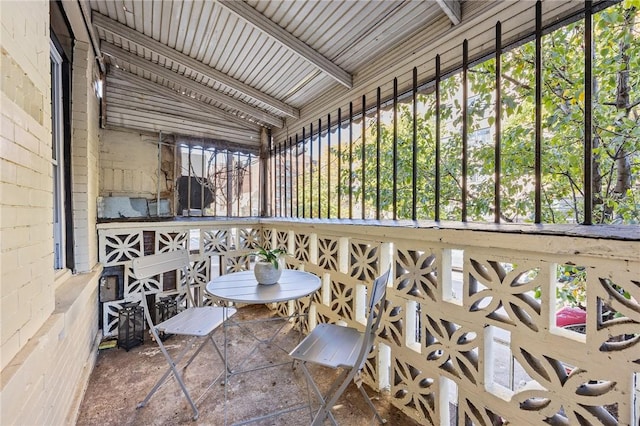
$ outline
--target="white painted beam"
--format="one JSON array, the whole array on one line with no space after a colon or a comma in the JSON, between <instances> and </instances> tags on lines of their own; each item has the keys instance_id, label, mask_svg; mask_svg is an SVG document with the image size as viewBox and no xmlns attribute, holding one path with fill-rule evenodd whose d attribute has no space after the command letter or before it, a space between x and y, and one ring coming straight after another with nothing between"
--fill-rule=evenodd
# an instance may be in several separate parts
<instances>
[{"instance_id":1,"label":"white painted beam","mask_svg":"<svg viewBox=\"0 0 640 426\"><path fill-rule=\"evenodd\" d=\"M128 40L133 43L155 53L239 92L278 111L283 114L295 118L299 117L299 110L281 101L231 77L201 62L131 28L94 11L92 17L94 25L106 31Z\"/></svg>"},{"instance_id":2,"label":"white painted beam","mask_svg":"<svg viewBox=\"0 0 640 426\"><path fill-rule=\"evenodd\" d=\"M178 74L160 65L154 63L106 42L102 42L101 49L104 54L115 57L132 65L143 69L157 76L165 79L199 94L204 95L216 101L242 113L250 116L257 120L279 128L283 127L283 120L245 103L199 83L191 79Z\"/></svg>"},{"instance_id":3,"label":"white painted beam","mask_svg":"<svg viewBox=\"0 0 640 426\"><path fill-rule=\"evenodd\" d=\"M438 4L449 18L454 25L458 25L461 21L461 8L459 0L436 0Z\"/></svg>"},{"instance_id":4,"label":"white painted beam","mask_svg":"<svg viewBox=\"0 0 640 426\"><path fill-rule=\"evenodd\" d=\"M99 49L99 40L96 35L90 21L90 6L86 4L86 0L62 0L61 4L72 29L75 38L81 41L86 42L91 44L98 64L102 73L106 73L106 68ZM83 30L83 29L86 29L86 35Z\"/></svg>"},{"instance_id":5,"label":"white painted beam","mask_svg":"<svg viewBox=\"0 0 640 426\"><path fill-rule=\"evenodd\" d=\"M309 46L263 15L243 1L233 0L217 0L218 3L257 29L274 39L305 60L312 64L320 70L327 74L341 84L350 89L352 88L352 76L347 72L313 49Z\"/></svg>"}]
</instances>

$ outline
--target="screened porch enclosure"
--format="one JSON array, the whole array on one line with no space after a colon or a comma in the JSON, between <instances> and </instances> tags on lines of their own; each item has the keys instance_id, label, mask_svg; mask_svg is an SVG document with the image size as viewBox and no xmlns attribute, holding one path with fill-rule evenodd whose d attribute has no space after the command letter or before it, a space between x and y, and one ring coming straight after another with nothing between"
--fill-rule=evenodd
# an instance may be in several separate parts
<instances>
[{"instance_id":1,"label":"screened porch enclosure","mask_svg":"<svg viewBox=\"0 0 640 426\"><path fill-rule=\"evenodd\" d=\"M507 39L498 20L495 24L491 47L470 55L471 39L452 49L460 56L444 65L436 53L430 72L420 74L417 69L378 84L378 88L308 122L277 135L270 151L271 189L270 198L274 217L439 220L488 223L609 224L637 224L639 220L638 197L640 75L635 58L640 51L638 10L626 3L585 3L586 9L546 25L540 2L532 15L536 31L521 38Z\"/></svg>"},{"instance_id":2,"label":"screened porch enclosure","mask_svg":"<svg viewBox=\"0 0 640 426\"><path fill-rule=\"evenodd\" d=\"M293 324L306 333L323 321L362 328L367 297L373 279L391 264L392 275L380 333L363 369L363 382L390 397L392 405L420 424L461 425L531 424L636 425L640 420L640 228L640 6L632 1L565 2L381 2L380 8L410 8L403 16L414 14L421 24L389 15L412 28L402 26L403 42L384 44L384 54L367 56L377 32L358 22L333 27L337 46L297 27L282 8L291 7L309 27L315 12L303 10L300 2L221 1L198 6L204 16L223 16L257 45L266 32L255 12L270 18L354 71L346 75L321 61L301 65L278 49L273 59L251 64L272 74L247 77L228 51L216 51L229 73L257 80L275 100L217 76L191 61L214 62L219 58L207 48L177 55L156 37L131 33L154 33L139 22L127 22L105 2L93 1L93 19L108 60L120 69L107 76L107 96L135 82L140 91L154 90L194 117L199 106L211 113L211 129L180 124L167 147L174 153L165 166L159 142L156 198L170 201L172 220L148 222L107 221L97 224L100 262L121 278L121 288L102 303L102 332L108 338L117 328L117 312L137 285L149 285L155 298L177 297L180 279L137 282L130 272L134 258L187 247L198 305L217 304L203 289L216 276L250 269L257 245L287 251L287 267L313 273L322 279L322 289L302 301L269 305L280 316L304 309L310 316ZM108 125L141 132L147 123L132 124L111 115ZM319 2L339 17L350 2ZM434 8L438 14L436 36L423 34ZM260 35L237 23L250 15ZM131 114L157 113L138 103ZM462 8L461 17L442 6L453 3ZM250 54L236 51L238 61L251 62ZM169 180L174 190L161 191L161 181ZM192 34L194 40L204 40L205 30ZM225 105L215 90L230 94ZM346 55L349 42L361 49Z\"/></svg>"}]
</instances>

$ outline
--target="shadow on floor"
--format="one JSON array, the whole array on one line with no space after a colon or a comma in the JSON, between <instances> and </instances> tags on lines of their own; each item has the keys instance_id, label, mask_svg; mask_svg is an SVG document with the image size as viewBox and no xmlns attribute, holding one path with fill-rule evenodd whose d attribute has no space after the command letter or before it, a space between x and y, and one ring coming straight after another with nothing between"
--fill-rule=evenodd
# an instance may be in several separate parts
<instances>
[{"instance_id":1,"label":"shadow on floor","mask_svg":"<svg viewBox=\"0 0 640 426\"><path fill-rule=\"evenodd\" d=\"M270 345L263 344L247 358L256 342L247 331L239 327L228 327L228 360L235 371L244 358L243 369L265 366L270 368L232 375L227 388L227 403L225 408L224 399L225 388L221 380L211 383L224 372L224 365L212 345L207 345L184 373L185 383L200 412L198 420L192 421L192 411L176 380L171 378L158 390L145 407L136 410L137 404L143 399L168 366L157 345L146 335L144 344L129 351L117 348L101 350L82 403L77 421L77 425L167 425L190 424L217 425L233 424L264 415L265 413L308 405L308 389L302 371L294 368L282 348L290 351L300 339L299 333L287 324ZM355 386L351 383L332 411L341 426L378 424ZM381 415L392 425L419 425L390 404L388 396L365 387ZM295 426L309 424L311 419L311 410L307 407L275 417L254 421L253 425ZM265 306L251 306L242 307L234 318L239 321L267 317L272 314ZM317 367L310 370L321 389L326 390L337 375L335 370ZM247 326L261 339L267 339L282 324L281 320ZM164 342L171 353L177 352L188 340L174 335ZM221 349L224 339L223 328L215 333L216 341ZM317 407L318 401L311 394L313 407Z\"/></svg>"}]
</instances>

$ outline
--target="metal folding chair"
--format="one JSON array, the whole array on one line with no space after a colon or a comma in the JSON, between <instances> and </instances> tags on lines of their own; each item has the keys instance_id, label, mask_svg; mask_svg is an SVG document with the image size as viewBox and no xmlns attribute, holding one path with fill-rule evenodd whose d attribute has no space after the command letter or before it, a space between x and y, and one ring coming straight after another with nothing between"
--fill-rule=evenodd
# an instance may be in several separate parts
<instances>
[{"instance_id":1,"label":"metal folding chair","mask_svg":"<svg viewBox=\"0 0 640 426\"><path fill-rule=\"evenodd\" d=\"M175 251L142 257L134 259L132 265L134 277L140 280L158 275L170 271L182 270L186 281L185 291L186 295L187 307L176 315L158 324L154 324L147 302L143 284L138 286L141 293L141 304L144 308L145 317L150 331L168 363L169 367L143 401L138 404L137 408L144 407L153 395L171 374L175 377L193 410L193 419L197 420L199 413L191 397L177 368L178 364L192 347L195 340L202 339L201 343L185 364L184 369L189 365L200 352L209 340L224 363L224 356L212 336L214 332L225 320L237 311L233 308L227 308L208 306L196 306L189 283L189 256L187 250L181 249ZM159 336L160 333L187 336L192 336L183 349L174 359L170 355Z\"/></svg>"},{"instance_id":2,"label":"metal folding chair","mask_svg":"<svg viewBox=\"0 0 640 426\"><path fill-rule=\"evenodd\" d=\"M299 363L309 383L320 401L320 406L312 421L312 425L322 425L325 419L329 418L333 424L338 425L331 410L352 379L380 423L385 423L363 388L360 378L360 373L364 365L367 356L372 349L382 315L386 298L386 288L390 273L388 269L384 274L375 279L369 300L366 326L364 333L354 328L325 323L317 325L310 334L303 339L300 343L290 354ZM342 371L324 396L311 376L306 363L317 364L336 369L341 367Z\"/></svg>"}]
</instances>

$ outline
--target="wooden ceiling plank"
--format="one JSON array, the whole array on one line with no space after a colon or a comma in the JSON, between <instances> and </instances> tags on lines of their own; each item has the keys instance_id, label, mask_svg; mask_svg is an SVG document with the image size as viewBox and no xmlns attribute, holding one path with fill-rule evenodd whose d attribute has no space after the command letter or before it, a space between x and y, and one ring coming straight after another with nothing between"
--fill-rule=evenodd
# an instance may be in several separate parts
<instances>
[{"instance_id":1,"label":"wooden ceiling plank","mask_svg":"<svg viewBox=\"0 0 640 426\"><path fill-rule=\"evenodd\" d=\"M461 21L461 8L459 0L436 0L438 4L449 18L454 25L458 25Z\"/></svg>"},{"instance_id":2,"label":"wooden ceiling plank","mask_svg":"<svg viewBox=\"0 0 640 426\"><path fill-rule=\"evenodd\" d=\"M283 127L282 119L267 113L261 110L201 84L191 79L178 74L150 61L108 43L104 43L101 47L103 53L127 62L132 65L152 73L166 80L176 83L197 93L204 94L209 97L238 111L270 125L277 127Z\"/></svg>"},{"instance_id":3,"label":"wooden ceiling plank","mask_svg":"<svg viewBox=\"0 0 640 426\"><path fill-rule=\"evenodd\" d=\"M299 110L271 96L233 78L209 66L158 41L94 11L92 18L94 25L106 31L128 40L195 71L206 76L211 79L216 81L242 93L247 96L252 98L259 102L263 103L287 116L298 118L300 114Z\"/></svg>"},{"instance_id":4,"label":"wooden ceiling plank","mask_svg":"<svg viewBox=\"0 0 640 426\"><path fill-rule=\"evenodd\" d=\"M283 45L330 76L338 82L348 88L352 88L352 76L347 72L338 66L303 42L263 15L245 2L232 0L217 0L218 4L224 7L262 32L275 39Z\"/></svg>"}]
</instances>

